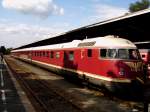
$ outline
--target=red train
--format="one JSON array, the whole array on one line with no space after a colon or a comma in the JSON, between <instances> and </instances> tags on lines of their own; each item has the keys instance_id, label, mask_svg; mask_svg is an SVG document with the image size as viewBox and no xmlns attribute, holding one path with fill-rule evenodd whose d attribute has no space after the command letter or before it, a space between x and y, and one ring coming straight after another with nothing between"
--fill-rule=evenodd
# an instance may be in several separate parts
<instances>
[{"instance_id":1,"label":"red train","mask_svg":"<svg viewBox=\"0 0 150 112\"><path fill-rule=\"evenodd\" d=\"M128 40L120 38L116 38L113 36L106 36L104 37L99 37L90 39L80 40L75 40L71 42L53 45L44 46L28 48L15 50L12 51L12 55L23 60L34 63L35 64L46 68L56 72L59 73L71 76L70 78L75 76L76 77L80 78L89 82L95 85L102 86L104 86L111 91L115 91L119 89L127 90L125 88L131 87L134 83L138 83L142 84L143 82L143 63L142 61L138 50L134 44Z\"/></svg>"}]
</instances>

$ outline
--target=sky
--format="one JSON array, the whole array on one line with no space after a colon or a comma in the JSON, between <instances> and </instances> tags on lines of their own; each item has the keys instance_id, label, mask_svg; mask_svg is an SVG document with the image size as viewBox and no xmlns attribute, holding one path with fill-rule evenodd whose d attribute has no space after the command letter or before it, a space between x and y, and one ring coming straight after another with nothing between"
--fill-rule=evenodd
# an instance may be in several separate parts
<instances>
[{"instance_id":1,"label":"sky","mask_svg":"<svg viewBox=\"0 0 150 112\"><path fill-rule=\"evenodd\" d=\"M4 46L8 48L10 47L14 48L34 42L48 38L50 38L65 32L85 26L96 22L100 22L109 19L123 15L128 12L129 3L130 4L135 2L139 0L0 0L0 46Z\"/></svg>"}]
</instances>

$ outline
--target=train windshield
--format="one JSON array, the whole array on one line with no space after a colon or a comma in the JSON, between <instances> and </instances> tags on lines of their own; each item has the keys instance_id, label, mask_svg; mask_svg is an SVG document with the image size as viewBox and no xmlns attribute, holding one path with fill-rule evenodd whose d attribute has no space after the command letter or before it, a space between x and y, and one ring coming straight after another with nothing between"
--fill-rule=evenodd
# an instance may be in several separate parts
<instances>
[{"instance_id":1,"label":"train windshield","mask_svg":"<svg viewBox=\"0 0 150 112\"><path fill-rule=\"evenodd\" d=\"M123 59L128 59L137 60L141 59L139 52L137 49L100 49L100 56L103 58L108 58Z\"/></svg>"}]
</instances>

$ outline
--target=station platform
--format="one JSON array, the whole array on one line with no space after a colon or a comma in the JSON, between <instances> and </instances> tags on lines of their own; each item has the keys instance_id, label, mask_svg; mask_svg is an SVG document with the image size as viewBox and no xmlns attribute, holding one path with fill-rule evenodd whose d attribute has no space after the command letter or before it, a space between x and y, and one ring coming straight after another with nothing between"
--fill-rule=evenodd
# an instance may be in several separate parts
<instances>
[{"instance_id":1,"label":"station platform","mask_svg":"<svg viewBox=\"0 0 150 112\"><path fill-rule=\"evenodd\" d=\"M19 86L19 84L17 84L17 82L13 77L5 62L4 60L4 62L0 62L0 112L35 112L32 106L31 105L31 104L27 98L25 94Z\"/></svg>"},{"instance_id":2,"label":"station platform","mask_svg":"<svg viewBox=\"0 0 150 112\"><path fill-rule=\"evenodd\" d=\"M36 74L40 74L41 79L48 80L54 89L54 87L61 90L59 90L60 92L67 94L67 96L73 96L77 95L77 100L80 102L82 101L83 103L78 103L83 105L83 110L85 110L87 112L99 112L104 109L107 112L150 112L150 100L146 105L146 111L144 111L143 106L144 106L142 101L136 105L135 102L131 102L131 104L126 105L127 101L125 102L118 101L114 101L110 99L99 96L98 95L98 94L93 91L89 91L85 89L80 89L82 88L77 89L77 86L71 84L64 81L62 77L56 76L53 74L50 75L48 71L44 71L34 66L30 66L25 64L26 63L19 63L21 62L17 63L19 66L26 65L28 71L32 70L31 71ZM35 111L25 94L23 90L18 86L20 86L15 79L7 66L7 65L5 62L1 63L0 61L0 112L35 112ZM150 99L150 81L147 85L148 90L146 90L146 99ZM61 89L60 87L60 85L63 85ZM14 60L14 62L12 61L13 65L15 62ZM91 103L92 100L95 103ZM62 90L63 90L63 92L61 91Z\"/></svg>"}]
</instances>

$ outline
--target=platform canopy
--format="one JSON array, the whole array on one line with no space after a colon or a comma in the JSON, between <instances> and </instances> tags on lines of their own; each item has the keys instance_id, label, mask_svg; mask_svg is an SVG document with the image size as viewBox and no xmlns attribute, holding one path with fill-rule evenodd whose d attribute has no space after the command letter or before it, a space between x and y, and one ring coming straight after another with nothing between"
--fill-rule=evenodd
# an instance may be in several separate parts
<instances>
[{"instance_id":1,"label":"platform canopy","mask_svg":"<svg viewBox=\"0 0 150 112\"><path fill-rule=\"evenodd\" d=\"M139 11L134 13L128 13L122 16L104 21L95 23L90 25L85 26L80 28L69 31L54 37L47 39L39 41L26 45L17 48L17 49L29 47L40 46L45 45L56 44L60 43L69 42L73 40L81 40L87 38L91 38L103 36L108 35L116 35L120 37L125 38L132 41L132 42L136 42L139 48L149 48L150 50L150 9L146 9L146 10Z\"/></svg>"}]
</instances>

